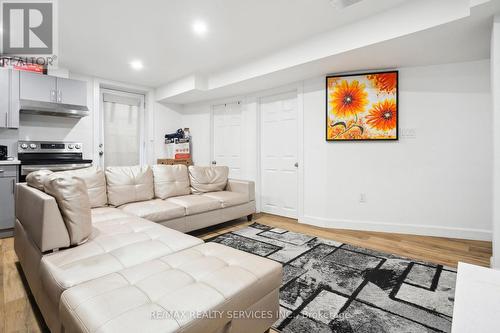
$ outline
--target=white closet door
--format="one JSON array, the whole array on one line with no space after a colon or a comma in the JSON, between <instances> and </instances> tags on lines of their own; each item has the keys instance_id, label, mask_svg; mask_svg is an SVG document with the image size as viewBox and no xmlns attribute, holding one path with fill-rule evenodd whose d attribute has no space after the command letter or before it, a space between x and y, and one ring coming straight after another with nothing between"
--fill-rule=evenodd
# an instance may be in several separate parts
<instances>
[{"instance_id":1,"label":"white closet door","mask_svg":"<svg viewBox=\"0 0 500 333\"><path fill-rule=\"evenodd\" d=\"M229 178L241 179L243 177L242 168L242 137L243 133L242 128L242 112L240 103L233 103L213 106L213 164L229 167Z\"/></svg>"},{"instance_id":2,"label":"white closet door","mask_svg":"<svg viewBox=\"0 0 500 333\"><path fill-rule=\"evenodd\" d=\"M264 98L261 101L261 203L261 211L291 218L297 218L298 202L298 176L297 159L298 149L297 96L295 92Z\"/></svg>"}]
</instances>

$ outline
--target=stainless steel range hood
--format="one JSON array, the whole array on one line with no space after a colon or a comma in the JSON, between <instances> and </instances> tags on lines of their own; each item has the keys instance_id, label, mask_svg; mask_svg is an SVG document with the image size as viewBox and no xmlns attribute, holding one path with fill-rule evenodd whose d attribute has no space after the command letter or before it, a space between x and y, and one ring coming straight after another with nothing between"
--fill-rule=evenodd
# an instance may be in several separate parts
<instances>
[{"instance_id":1,"label":"stainless steel range hood","mask_svg":"<svg viewBox=\"0 0 500 333\"><path fill-rule=\"evenodd\" d=\"M75 105L52 102L47 102L30 100L20 99L20 113L30 114L45 115L76 118L81 118L89 115L89 111L87 106Z\"/></svg>"}]
</instances>

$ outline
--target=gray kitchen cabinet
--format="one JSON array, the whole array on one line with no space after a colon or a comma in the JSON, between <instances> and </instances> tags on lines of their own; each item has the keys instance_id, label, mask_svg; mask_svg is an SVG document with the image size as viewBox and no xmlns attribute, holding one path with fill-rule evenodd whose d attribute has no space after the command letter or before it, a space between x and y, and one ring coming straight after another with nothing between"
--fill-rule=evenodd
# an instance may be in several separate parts
<instances>
[{"instance_id":1,"label":"gray kitchen cabinet","mask_svg":"<svg viewBox=\"0 0 500 333\"><path fill-rule=\"evenodd\" d=\"M57 91L58 95L57 98L59 103L75 105L86 106L87 104L87 86L86 82L82 81L62 78L57 78Z\"/></svg>"},{"instance_id":2,"label":"gray kitchen cabinet","mask_svg":"<svg viewBox=\"0 0 500 333\"><path fill-rule=\"evenodd\" d=\"M0 128L19 128L19 72L4 68L0 68Z\"/></svg>"},{"instance_id":3,"label":"gray kitchen cabinet","mask_svg":"<svg viewBox=\"0 0 500 333\"><path fill-rule=\"evenodd\" d=\"M10 106L9 99L9 84L10 86L9 77L9 70L4 68L0 68L0 124L0 128L4 128L8 127L8 115Z\"/></svg>"},{"instance_id":4,"label":"gray kitchen cabinet","mask_svg":"<svg viewBox=\"0 0 500 333\"><path fill-rule=\"evenodd\" d=\"M44 102L57 102L57 81L56 77L23 71L20 71L20 99L27 100L39 101Z\"/></svg>"},{"instance_id":5,"label":"gray kitchen cabinet","mask_svg":"<svg viewBox=\"0 0 500 333\"><path fill-rule=\"evenodd\" d=\"M0 165L0 236L14 227L15 219L15 186L17 179L17 166L13 165Z\"/></svg>"},{"instance_id":6,"label":"gray kitchen cabinet","mask_svg":"<svg viewBox=\"0 0 500 333\"><path fill-rule=\"evenodd\" d=\"M27 72L20 72L20 99L41 102L59 103L83 106L87 106L87 86L86 82L82 81L57 77Z\"/></svg>"}]
</instances>

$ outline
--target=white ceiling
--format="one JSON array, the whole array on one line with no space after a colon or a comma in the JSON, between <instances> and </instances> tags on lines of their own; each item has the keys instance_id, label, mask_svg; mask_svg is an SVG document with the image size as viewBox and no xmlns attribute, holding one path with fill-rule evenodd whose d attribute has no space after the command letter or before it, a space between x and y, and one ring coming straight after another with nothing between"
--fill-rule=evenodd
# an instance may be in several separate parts
<instances>
[{"instance_id":1,"label":"white ceiling","mask_svg":"<svg viewBox=\"0 0 500 333\"><path fill-rule=\"evenodd\" d=\"M333 6L330 0L113 0L60 0L59 5L59 65L72 71L118 81L153 87L157 87L193 73L204 75L240 65L325 32L414 0L365 0L343 9ZM206 20L209 31L205 37L193 35L191 25L196 20ZM128 62L139 58L144 64L143 71L133 71Z\"/></svg>"},{"instance_id":2,"label":"white ceiling","mask_svg":"<svg viewBox=\"0 0 500 333\"><path fill-rule=\"evenodd\" d=\"M492 16L500 12L500 0L363 0L343 9L333 5L331 0L149 0L143 1L121 0L61 0L59 4L60 34L59 65L71 71L117 81L156 88L156 97L159 102L184 104L248 93L289 83L327 73L436 64L489 58ZM203 19L208 25L209 32L204 38L192 33L192 22ZM130 68L129 61L141 59L145 68L137 72ZM355 2L351 0L336 0L337 4Z\"/></svg>"},{"instance_id":3,"label":"white ceiling","mask_svg":"<svg viewBox=\"0 0 500 333\"><path fill-rule=\"evenodd\" d=\"M500 12L500 0L420 0L408 2L380 13L343 26L246 63L204 76L200 75L195 76L196 80L185 79L172 82L157 89L156 98L161 102L184 104L247 94L330 73L342 73L353 71L427 65L477 60L489 58L492 19L494 14Z\"/></svg>"}]
</instances>

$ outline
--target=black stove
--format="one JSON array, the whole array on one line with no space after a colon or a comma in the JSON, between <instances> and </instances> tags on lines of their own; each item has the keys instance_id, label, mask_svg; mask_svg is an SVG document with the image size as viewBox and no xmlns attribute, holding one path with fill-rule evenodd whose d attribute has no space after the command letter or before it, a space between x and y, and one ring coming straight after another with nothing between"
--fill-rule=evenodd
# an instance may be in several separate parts
<instances>
[{"instance_id":1,"label":"black stove","mask_svg":"<svg viewBox=\"0 0 500 333\"><path fill-rule=\"evenodd\" d=\"M92 166L92 160L83 159L83 147L81 143L75 142L59 142L37 141L19 141L18 146L18 158L21 162L20 173L20 181L24 182L27 174L34 171L45 169L56 171L73 170Z\"/></svg>"}]
</instances>

